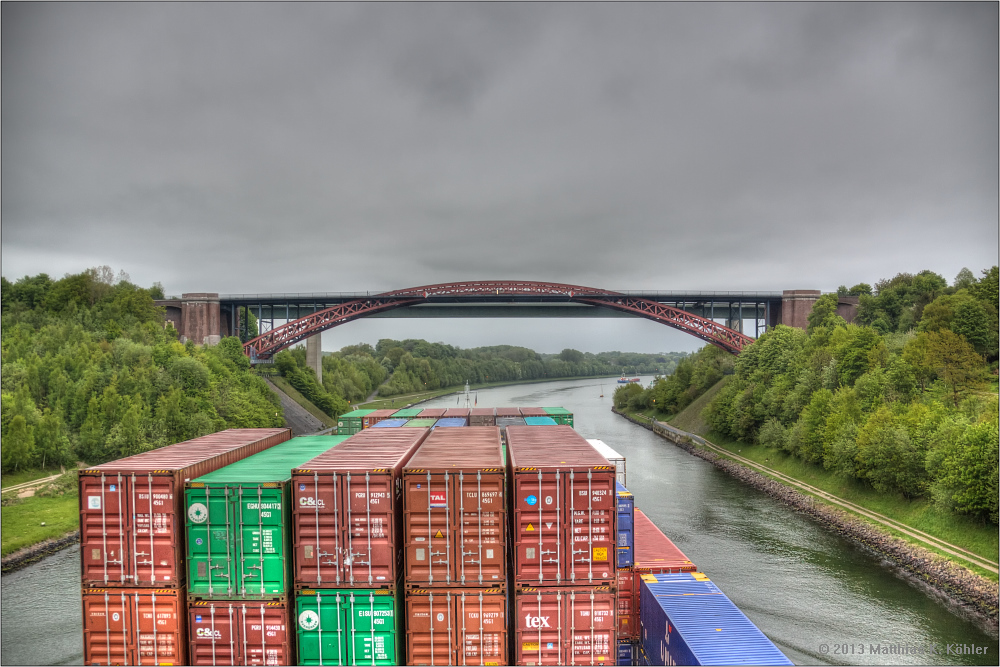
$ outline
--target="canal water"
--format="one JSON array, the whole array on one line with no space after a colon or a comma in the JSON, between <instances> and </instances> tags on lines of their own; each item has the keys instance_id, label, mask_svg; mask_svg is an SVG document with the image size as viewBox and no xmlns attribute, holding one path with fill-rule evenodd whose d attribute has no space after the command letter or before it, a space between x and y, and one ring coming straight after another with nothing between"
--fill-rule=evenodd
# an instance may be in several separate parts
<instances>
[{"instance_id":1,"label":"canal water","mask_svg":"<svg viewBox=\"0 0 1000 667\"><path fill-rule=\"evenodd\" d=\"M575 429L587 438L600 438L627 458L627 483L639 506L775 643L795 664L892 664L997 665L999 659L997 639L932 595L907 581L892 567L758 491L740 483L709 464L611 412L611 396L617 385L613 379L568 381L494 388L472 394L479 407L534 406L564 406L575 414ZM2 664L82 664L82 636L79 591L79 551L76 546L2 578ZM422 407L463 407L465 397L446 396L427 402Z\"/></svg>"}]
</instances>

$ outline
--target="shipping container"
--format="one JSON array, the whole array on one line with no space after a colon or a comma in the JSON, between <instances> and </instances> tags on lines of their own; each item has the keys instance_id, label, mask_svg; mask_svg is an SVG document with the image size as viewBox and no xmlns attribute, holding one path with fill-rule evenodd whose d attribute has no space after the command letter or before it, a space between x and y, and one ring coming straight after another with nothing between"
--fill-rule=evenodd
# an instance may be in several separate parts
<instances>
[{"instance_id":1,"label":"shipping container","mask_svg":"<svg viewBox=\"0 0 1000 667\"><path fill-rule=\"evenodd\" d=\"M717 586L701 573L646 575L641 576L640 608L642 643L648 658L656 665L789 665L793 664L729 599Z\"/></svg>"},{"instance_id":2,"label":"shipping container","mask_svg":"<svg viewBox=\"0 0 1000 667\"><path fill-rule=\"evenodd\" d=\"M641 510L634 508L634 569L637 574L683 572L693 572L698 569L671 540L665 536Z\"/></svg>"},{"instance_id":3,"label":"shipping container","mask_svg":"<svg viewBox=\"0 0 1000 667\"><path fill-rule=\"evenodd\" d=\"M400 418L387 418L389 419L384 419L372 424L371 427L396 428L404 426L408 420Z\"/></svg>"},{"instance_id":4,"label":"shipping container","mask_svg":"<svg viewBox=\"0 0 1000 667\"><path fill-rule=\"evenodd\" d=\"M614 466L618 483L627 487L626 478L626 461L625 457L599 439L588 439L588 441L596 450Z\"/></svg>"},{"instance_id":5,"label":"shipping container","mask_svg":"<svg viewBox=\"0 0 1000 667\"><path fill-rule=\"evenodd\" d=\"M419 415L423 408L406 408L398 410L392 414L392 418L401 418L410 420L415 418Z\"/></svg>"},{"instance_id":6,"label":"shipping container","mask_svg":"<svg viewBox=\"0 0 1000 667\"><path fill-rule=\"evenodd\" d=\"M455 408L448 408L443 416L446 418L463 418L468 419L471 412L471 408L465 407L457 407Z\"/></svg>"},{"instance_id":7,"label":"shipping container","mask_svg":"<svg viewBox=\"0 0 1000 667\"><path fill-rule=\"evenodd\" d=\"M338 416L338 427L337 429L338 435L352 435L362 430L364 426L362 417L374 412L374 409L359 409Z\"/></svg>"},{"instance_id":8,"label":"shipping container","mask_svg":"<svg viewBox=\"0 0 1000 667\"><path fill-rule=\"evenodd\" d=\"M615 664L617 657L617 643L615 629L615 595L609 586L565 586L561 587L525 588L514 591L513 638L513 663L517 665L532 665Z\"/></svg>"},{"instance_id":9,"label":"shipping container","mask_svg":"<svg viewBox=\"0 0 1000 667\"><path fill-rule=\"evenodd\" d=\"M286 601L243 600L239 601L203 600L189 602L188 610L189 665L199 666L218 665L288 665L295 664L293 639L290 635L289 605Z\"/></svg>"},{"instance_id":10,"label":"shipping container","mask_svg":"<svg viewBox=\"0 0 1000 667\"><path fill-rule=\"evenodd\" d=\"M520 407L520 415L523 417L549 417L548 413L542 408L538 407Z\"/></svg>"},{"instance_id":11,"label":"shipping container","mask_svg":"<svg viewBox=\"0 0 1000 667\"><path fill-rule=\"evenodd\" d=\"M499 407L494 409L495 417L521 417L521 409L517 407Z\"/></svg>"},{"instance_id":12,"label":"shipping container","mask_svg":"<svg viewBox=\"0 0 1000 667\"><path fill-rule=\"evenodd\" d=\"M634 564L633 558L634 548L634 497L620 482L616 482L617 539L616 548L617 568L631 568Z\"/></svg>"},{"instance_id":13,"label":"shipping container","mask_svg":"<svg viewBox=\"0 0 1000 667\"><path fill-rule=\"evenodd\" d=\"M404 426L408 427L433 428L439 420L432 418L414 418L406 422Z\"/></svg>"},{"instance_id":14,"label":"shipping container","mask_svg":"<svg viewBox=\"0 0 1000 667\"><path fill-rule=\"evenodd\" d=\"M420 428L383 429L367 429L353 436L335 448L292 471L293 487L293 540L295 547L294 581L297 588L344 587L385 588L396 586L402 571L402 467L431 431Z\"/></svg>"},{"instance_id":15,"label":"shipping container","mask_svg":"<svg viewBox=\"0 0 1000 667\"><path fill-rule=\"evenodd\" d=\"M447 410L444 408L425 408L417 415L421 418L440 418L444 416Z\"/></svg>"},{"instance_id":16,"label":"shipping container","mask_svg":"<svg viewBox=\"0 0 1000 667\"><path fill-rule=\"evenodd\" d=\"M401 637L402 613L399 589L307 589L297 592L295 601L298 665L402 665Z\"/></svg>"},{"instance_id":17,"label":"shipping container","mask_svg":"<svg viewBox=\"0 0 1000 667\"><path fill-rule=\"evenodd\" d=\"M469 417L469 425L474 426L495 426L495 412L494 408L472 408Z\"/></svg>"},{"instance_id":18,"label":"shipping container","mask_svg":"<svg viewBox=\"0 0 1000 667\"><path fill-rule=\"evenodd\" d=\"M614 585L616 577L615 556L616 521L614 472L611 465L581 436L570 426L510 426L506 428L508 459L508 467L511 477L513 584L519 586L562 584Z\"/></svg>"},{"instance_id":19,"label":"shipping container","mask_svg":"<svg viewBox=\"0 0 1000 667\"><path fill-rule=\"evenodd\" d=\"M183 591L174 589L125 588L91 589L84 588L82 592L84 665L136 665L187 664L187 649L185 639L185 602Z\"/></svg>"},{"instance_id":20,"label":"shipping container","mask_svg":"<svg viewBox=\"0 0 1000 667\"><path fill-rule=\"evenodd\" d=\"M553 418L546 416L527 416L523 418L525 425L534 426L540 426L557 425L557 422Z\"/></svg>"},{"instance_id":21,"label":"shipping container","mask_svg":"<svg viewBox=\"0 0 1000 667\"><path fill-rule=\"evenodd\" d=\"M638 577L631 568L619 568L616 573L617 579L616 593L617 601L617 632L619 640L637 640L639 636L639 600Z\"/></svg>"},{"instance_id":22,"label":"shipping container","mask_svg":"<svg viewBox=\"0 0 1000 667\"><path fill-rule=\"evenodd\" d=\"M82 582L85 587L129 586L152 587L181 587L184 582L184 481L208 473L274 446L289 439L292 431L283 429L230 429L150 451L80 471L79 482L80 529Z\"/></svg>"},{"instance_id":23,"label":"shipping container","mask_svg":"<svg viewBox=\"0 0 1000 667\"><path fill-rule=\"evenodd\" d=\"M291 470L347 440L349 436L306 436L294 438L253 456L187 482L185 491L188 593L193 598L230 599L268 599L290 593L290 560Z\"/></svg>"},{"instance_id":24,"label":"shipping container","mask_svg":"<svg viewBox=\"0 0 1000 667\"><path fill-rule=\"evenodd\" d=\"M551 417L557 421L557 423L564 425L574 426L574 421L573 414L563 407L543 407L542 409Z\"/></svg>"},{"instance_id":25,"label":"shipping container","mask_svg":"<svg viewBox=\"0 0 1000 667\"><path fill-rule=\"evenodd\" d=\"M435 427L463 427L467 425L467 420L464 418L446 418L448 417L437 420Z\"/></svg>"},{"instance_id":26,"label":"shipping container","mask_svg":"<svg viewBox=\"0 0 1000 667\"><path fill-rule=\"evenodd\" d=\"M393 413L397 411L394 409L379 409L373 411L362 417L362 424L364 429L369 428L381 421L392 418Z\"/></svg>"},{"instance_id":27,"label":"shipping container","mask_svg":"<svg viewBox=\"0 0 1000 667\"><path fill-rule=\"evenodd\" d=\"M405 572L403 581L407 587L460 586L503 587L506 582L506 515L505 470L502 459L498 427L468 427L460 429L436 429L428 436L403 469Z\"/></svg>"},{"instance_id":28,"label":"shipping container","mask_svg":"<svg viewBox=\"0 0 1000 667\"><path fill-rule=\"evenodd\" d=\"M497 416L495 420L497 427L505 428L508 426L521 426L525 425L525 419L522 417L506 417Z\"/></svg>"},{"instance_id":29,"label":"shipping container","mask_svg":"<svg viewBox=\"0 0 1000 667\"><path fill-rule=\"evenodd\" d=\"M470 587L455 589L413 589L406 592L406 665L502 665L508 663L507 644L507 595L504 590Z\"/></svg>"},{"instance_id":30,"label":"shipping container","mask_svg":"<svg viewBox=\"0 0 1000 667\"><path fill-rule=\"evenodd\" d=\"M617 665L622 666L633 666L638 665L639 652L639 648L637 643L630 641L624 641L619 637L618 646L618 658Z\"/></svg>"}]
</instances>

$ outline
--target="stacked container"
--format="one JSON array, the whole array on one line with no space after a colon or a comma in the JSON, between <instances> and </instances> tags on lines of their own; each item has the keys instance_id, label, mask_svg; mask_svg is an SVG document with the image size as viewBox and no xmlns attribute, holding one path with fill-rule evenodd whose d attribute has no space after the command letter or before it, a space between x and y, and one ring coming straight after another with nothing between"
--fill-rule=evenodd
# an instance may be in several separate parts
<instances>
[{"instance_id":1,"label":"stacked container","mask_svg":"<svg viewBox=\"0 0 1000 667\"><path fill-rule=\"evenodd\" d=\"M423 408L406 408L395 411L392 416L394 418L401 418L411 420L415 418L419 415Z\"/></svg>"},{"instance_id":2,"label":"stacked container","mask_svg":"<svg viewBox=\"0 0 1000 667\"><path fill-rule=\"evenodd\" d=\"M422 409L418 416L421 418L432 418L436 419L440 418L444 416L447 410L443 408L426 408Z\"/></svg>"},{"instance_id":3,"label":"stacked container","mask_svg":"<svg viewBox=\"0 0 1000 667\"><path fill-rule=\"evenodd\" d=\"M553 425L557 425L556 421L550 417L546 416L525 416L523 419L525 425L534 426Z\"/></svg>"},{"instance_id":4,"label":"stacked container","mask_svg":"<svg viewBox=\"0 0 1000 667\"><path fill-rule=\"evenodd\" d=\"M403 470L405 575L404 580L407 625L406 664L471 665L505 664L507 660L507 630L506 493L499 432L497 427L436 428L421 445Z\"/></svg>"},{"instance_id":5,"label":"stacked container","mask_svg":"<svg viewBox=\"0 0 1000 667\"><path fill-rule=\"evenodd\" d=\"M338 435L352 435L362 430L365 426L363 418L376 410L371 409L359 409L338 416L338 424L337 431Z\"/></svg>"},{"instance_id":6,"label":"stacked container","mask_svg":"<svg viewBox=\"0 0 1000 667\"><path fill-rule=\"evenodd\" d=\"M617 542L616 547L617 582L616 599L617 603L618 657L618 664L632 665L636 659L637 644L639 637L638 599L635 591L634 556L634 499L631 493L620 483L616 481Z\"/></svg>"},{"instance_id":7,"label":"stacked container","mask_svg":"<svg viewBox=\"0 0 1000 667\"><path fill-rule=\"evenodd\" d=\"M547 415L551 417L559 424L571 426L574 426L573 414L564 408L562 407L543 407L542 410L544 410Z\"/></svg>"},{"instance_id":8,"label":"stacked container","mask_svg":"<svg viewBox=\"0 0 1000 667\"><path fill-rule=\"evenodd\" d=\"M375 428L362 431L333 449L293 470L293 533L295 549L296 625L300 663L310 665L372 664L381 665L405 664L400 645L403 519L402 476L403 467L431 431L425 428Z\"/></svg>"},{"instance_id":9,"label":"stacked container","mask_svg":"<svg viewBox=\"0 0 1000 667\"><path fill-rule=\"evenodd\" d=\"M345 441L348 436L314 436L296 438L186 483L187 538L188 616L190 664L288 664L293 658L293 642L288 633L291 584L290 549L291 469Z\"/></svg>"},{"instance_id":10,"label":"stacked container","mask_svg":"<svg viewBox=\"0 0 1000 667\"><path fill-rule=\"evenodd\" d=\"M370 428L396 428L404 426L408 420L404 418L387 418L378 421L371 424Z\"/></svg>"},{"instance_id":11,"label":"stacked container","mask_svg":"<svg viewBox=\"0 0 1000 667\"><path fill-rule=\"evenodd\" d=\"M794 664L702 573L643 574L641 586L642 647L650 665L790 665Z\"/></svg>"},{"instance_id":12,"label":"stacked container","mask_svg":"<svg viewBox=\"0 0 1000 667\"><path fill-rule=\"evenodd\" d=\"M511 573L514 613L512 658L515 664L613 664L617 659L614 543L616 527L614 468L569 426L512 426L507 427L509 494L511 498Z\"/></svg>"},{"instance_id":13,"label":"stacked container","mask_svg":"<svg viewBox=\"0 0 1000 667\"><path fill-rule=\"evenodd\" d=\"M406 422L404 426L408 427L433 428L439 420L432 418L414 418Z\"/></svg>"},{"instance_id":14,"label":"stacked container","mask_svg":"<svg viewBox=\"0 0 1000 667\"><path fill-rule=\"evenodd\" d=\"M445 418L438 419L434 425L435 428L440 427L463 427L467 425L465 418L449 418L445 417Z\"/></svg>"},{"instance_id":15,"label":"stacked container","mask_svg":"<svg viewBox=\"0 0 1000 667\"><path fill-rule=\"evenodd\" d=\"M397 410L389 409L378 409L370 412L362 417L362 427L366 429L371 427L383 420L390 419Z\"/></svg>"},{"instance_id":16,"label":"stacked container","mask_svg":"<svg viewBox=\"0 0 1000 667\"><path fill-rule=\"evenodd\" d=\"M627 487L626 474L626 461L625 457L599 439L588 439L588 442L603 456L612 463L615 468L617 481L623 486Z\"/></svg>"},{"instance_id":17,"label":"stacked container","mask_svg":"<svg viewBox=\"0 0 1000 667\"><path fill-rule=\"evenodd\" d=\"M469 415L469 426L496 426L494 408L471 408Z\"/></svg>"},{"instance_id":18,"label":"stacked container","mask_svg":"<svg viewBox=\"0 0 1000 667\"><path fill-rule=\"evenodd\" d=\"M455 408L450 408L445 411L444 418L463 418L467 420L470 417L471 409L466 407L466 408L457 407Z\"/></svg>"},{"instance_id":19,"label":"stacked container","mask_svg":"<svg viewBox=\"0 0 1000 667\"><path fill-rule=\"evenodd\" d=\"M292 433L287 429L230 429L80 471L79 478L81 560L85 664L182 664L187 663L184 580L185 535L180 519L183 511L183 480L209 472L288 440Z\"/></svg>"}]
</instances>

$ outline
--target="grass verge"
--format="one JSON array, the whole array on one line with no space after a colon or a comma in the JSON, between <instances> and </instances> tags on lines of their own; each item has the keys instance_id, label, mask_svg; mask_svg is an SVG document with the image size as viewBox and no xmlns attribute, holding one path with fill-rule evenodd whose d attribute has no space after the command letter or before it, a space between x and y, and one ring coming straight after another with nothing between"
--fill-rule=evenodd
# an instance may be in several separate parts
<instances>
[{"instance_id":1,"label":"grass verge","mask_svg":"<svg viewBox=\"0 0 1000 667\"><path fill-rule=\"evenodd\" d=\"M74 483L71 492L68 487L64 493L49 496L37 495L13 501L4 496L4 506L0 520L1 535L0 540L0 553L5 556L18 550L52 538L57 538L79 529L79 514L77 490Z\"/></svg>"},{"instance_id":2,"label":"grass verge","mask_svg":"<svg viewBox=\"0 0 1000 667\"><path fill-rule=\"evenodd\" d=\"M60 469L57 467L49 469L28 469L2 475L0 478L0 487L4 488L51 476L60 473Z\"/></svg>"},{"instance_id":3,"label":"grass verge","mask_svg":"<svg viewBox=\"0 0 1000 667\"><path fill-rule=\"evenodd\" d=\"M325 427L333 427L337 425L337 419L329 416L313 404L297 390L284 378L278 375L269 375L267 378L278 388L317 419L321 421Z\"/></svg>"}]
</instances>

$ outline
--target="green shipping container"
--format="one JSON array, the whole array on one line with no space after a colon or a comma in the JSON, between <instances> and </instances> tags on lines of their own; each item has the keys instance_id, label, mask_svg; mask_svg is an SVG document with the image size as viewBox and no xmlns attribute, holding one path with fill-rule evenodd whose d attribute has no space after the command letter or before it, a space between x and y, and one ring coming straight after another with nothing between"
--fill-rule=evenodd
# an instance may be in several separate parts
<instances>
[{"instance_id":1,"label":"green shipping container","mask_svg":"<svg viewBox=\"0 0 1000 667\"><path fill-rule=\"evenodd\" d=\"M207 599L271 599L288 593L291 563L290 559L291 470L346 440L348 436L307 436L294 438L260 453L188 482L185 491L188 593L193 597Z\"/></svg>"},{"instance_id":2,"label":"green shipping container","mask_svg":"<svg viewBox=\"0 0 1000 667\"><path fill-rule=\"evenodd\" d=\"M307 589L296 593L296 624L299 665L399 665L405 662L399 641L402 636L401 596L398 589Z\"/></svg>"},{"instance_id":3,"label":"green shipping container","mask_svg":"<svg viewBox=\"0 0 1000 667\"><path fill-rule=\"evenodd\" d=\"M403 427L419 427L430 428L434 426L438 420L435 418L419 418L415 419L410 419Z\"/></svg>"},{"instance_id":4,"label":"green shipping container","mask_svg":"<svg viewBox=\"0 0 1000 667\"><path fill-rule=\"evenodd\" d=\"M362 430L362 418L375 410L373 409L359 409L351 412L345 413L338 417L338 435L352 435Z\"/></svg>"},{"instance_id":5,"label":"green shipping container","mask_svg":"<svg viewBox=\"0 0 1000 667\"><path fill-rule=\"evenodd\" d=\"M399 418L412 419L417 417L423 408L404 408L406 409L401 409L394 413L393 412L392 418Z\"/></svg>"},{"instance_id":6,"label":"green shipping container","mask_svg":"<svg viewBox=\"0 0 1000 667\"><path fill-rule=\"evenodd\" d=\"M574 426L573 414L564 408L562 407L543 407L542 410L544 410L548 416L555 420L557 424L564 425Z\"/></svg>"}]
</instances>

